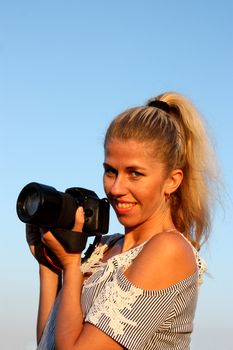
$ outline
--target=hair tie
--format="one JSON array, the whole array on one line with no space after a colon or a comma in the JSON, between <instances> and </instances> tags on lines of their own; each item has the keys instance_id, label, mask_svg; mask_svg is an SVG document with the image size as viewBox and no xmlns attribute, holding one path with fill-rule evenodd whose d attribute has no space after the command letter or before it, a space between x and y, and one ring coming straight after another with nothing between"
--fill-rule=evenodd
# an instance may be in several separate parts
<instances>
[{"instance_id":1,"label":"hair tie","mask_svg":"<svg viewBox=\"0 0 233 350\"><path fill-rule=\"evenodd\" d=\"M169 111L171 110L169 105L167 105L169 104L165 102L160 100L153 100L151 101L146 105L150 107L155 107L160 109L167 113L171 112Z\"/></svg>"}]
</instances>

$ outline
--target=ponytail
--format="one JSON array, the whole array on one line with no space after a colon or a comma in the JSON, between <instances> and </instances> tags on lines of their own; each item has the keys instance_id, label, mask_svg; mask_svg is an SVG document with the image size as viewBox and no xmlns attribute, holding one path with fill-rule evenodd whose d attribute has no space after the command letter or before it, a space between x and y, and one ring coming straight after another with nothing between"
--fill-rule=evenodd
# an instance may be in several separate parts
<instances>
[{"instance_id":1,"label":"ponytail","mask_svg":"<svg viewBox=\"0 0 233 350\"><path fill-rule=\"evenodd\" d=\"M207 240L210 232L211 211L210 207L213 203L214 191L217 175L215 164L214 154L204 123L196 109L190 101L182 95L168 92L159 96L158 99L167 103L170 109L171 117L176 125L183 141L183 153L181 164L173 164L173 169L181 167L184 174L183 180L179 188L173 195L171 199L171 207L173 220L177 227L192 241L198 249L201 243Z\"/></svg>"}]
</instances>

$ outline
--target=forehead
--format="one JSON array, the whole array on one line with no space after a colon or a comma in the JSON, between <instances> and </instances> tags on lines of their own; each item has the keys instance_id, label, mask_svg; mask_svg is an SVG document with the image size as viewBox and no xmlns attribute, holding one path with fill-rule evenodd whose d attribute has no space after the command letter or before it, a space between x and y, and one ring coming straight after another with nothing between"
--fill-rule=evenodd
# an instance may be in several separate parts
<instances>
[{"instance_id":1,"label":"forehead","mask_svg":"<svg viewBox=\"0 0 233 350\"><path fill-rule=\"evenodd\" d=\"M112 162L116 161L127 162L127 161L132 162L145 162L150 161L148 162L156 161L156 159L153 154L154 154L153 150L154 148L150 142L143 142L132 140L127 140L125 141L117 139L112 139L107 142L105 149L105 161Z\"/></svg>"}]
</instances>

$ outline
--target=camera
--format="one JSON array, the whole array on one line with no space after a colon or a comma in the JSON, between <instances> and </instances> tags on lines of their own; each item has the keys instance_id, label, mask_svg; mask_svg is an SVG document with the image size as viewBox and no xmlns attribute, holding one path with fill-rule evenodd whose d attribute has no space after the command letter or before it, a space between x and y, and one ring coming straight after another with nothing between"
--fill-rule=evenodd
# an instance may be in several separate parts
<instances>
[{"instance_id":1,"label":"camera","mask_svg":"<svg viewBox=\"0 0 233 350\"><path fill-rule=\"evenodd\" d=\"M50 229L65 229L70 230L74 227L76 209L80 206L84 208L85 220L83 231L89 236L96 236L108 233L109 223L109 203L106 198L100 199L94 191L79 187L74 187L66 189L65 192L59 192L53 187L35 182L31 182L22 189L18 197L16 206L17 214L20 220L25 223L36 225Z\"/></svg>"}]
</instances>

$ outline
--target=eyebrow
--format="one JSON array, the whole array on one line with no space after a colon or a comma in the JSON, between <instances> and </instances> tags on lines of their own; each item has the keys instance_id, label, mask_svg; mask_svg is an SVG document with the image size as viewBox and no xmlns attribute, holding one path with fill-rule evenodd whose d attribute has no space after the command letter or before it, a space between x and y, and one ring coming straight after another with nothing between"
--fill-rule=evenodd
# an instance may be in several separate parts
<instances>
[{"instance_id":1,"label":"eyebrow","mask_svg":"<svg viewBox=\"0 0 233 350\"><path fill-rule=\"evenodd\" d=\"M131 170L136 170L134 169L141 171L146 171L146 168L142 167L138 165L134 165L126 167L126 170L130 171ZM115 167L105 162L103 164L104 167L107 167L115 169Z\"/></svg>"}]
</instances>

